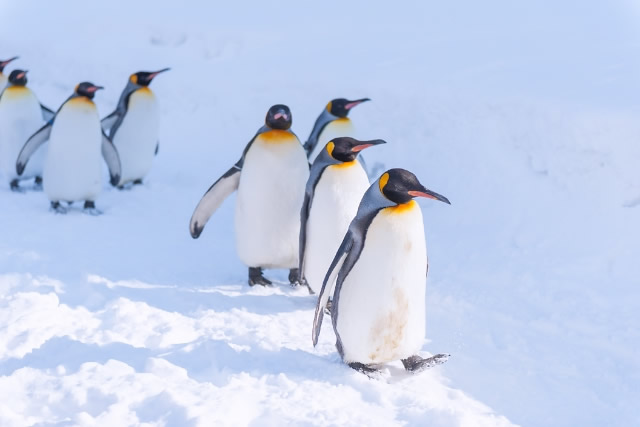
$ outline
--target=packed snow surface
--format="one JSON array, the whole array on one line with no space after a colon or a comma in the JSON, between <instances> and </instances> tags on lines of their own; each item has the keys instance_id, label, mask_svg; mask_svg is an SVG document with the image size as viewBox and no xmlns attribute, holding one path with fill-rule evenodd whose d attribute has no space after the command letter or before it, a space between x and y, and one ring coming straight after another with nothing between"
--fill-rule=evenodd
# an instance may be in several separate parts
<instances>
[{"instance_id":1,"label":"packed snow surface","mask_svg":"<svg viewBox=\"0 0 640 427\"><path fill-rule=\"evenodd\" d=\"M53 2L1 1L1 58L21 57L6 69L29 69L29 85L44 104L56 109L82 80L106 87L95 98L101 117L112 111L130 73L172 67L150 85L160 104L160 150L144 186L119 192L106 184L96 204L105 214L95 218L76 209L65 215L51 214L43 192L11 193L7 182L0 186L0 426L49 425L300 425L567 426L640 425L640 275L637 268L640 251L640 5L636 0L515 2L506 0L443 2L247 2ZM328 319L315 350L310 341L315 298L288 286L285 271L267 271L278 283L273 289L249 288L234 246L233 195L211 219L198 241L189 237L188 219L206 188L237 160L272 104L286 103L293 111L293 129L304 142L323 106L333 97L372 98L349 114L361 138L383 138L389 143L366 152L368 163L411 169L427 187L448 197L453 205L422 201L430 264L426 296L426 337L421 354L451 353L448 363L412 377L398 362L388 365L378 379L370 379L340 363Z\"/></svg>"}]
</instances>

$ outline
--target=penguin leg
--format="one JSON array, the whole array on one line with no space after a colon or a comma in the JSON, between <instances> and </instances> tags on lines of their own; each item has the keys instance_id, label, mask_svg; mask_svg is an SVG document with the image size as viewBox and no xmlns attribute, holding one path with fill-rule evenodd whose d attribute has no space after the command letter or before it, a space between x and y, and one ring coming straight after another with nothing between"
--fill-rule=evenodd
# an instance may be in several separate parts
<instances>
[{"instance_id":1,"label":"penguin leg","mask_svg":"<svg viewBox=\"0 0 640 427\"><path fill-rule=\"evenodd\" d=\"M250 286L260 285L263 286L272 286L272 282L267 279L263 276L262 269L261 267L249 267L249 278L248 282Z\"/></svg>"},{"instance_id":2,"label":"penguin leg","mask_svg":"<svg viewBox=\"0 0 640 427\"><path fill-rule=\"evenodd\" d=\"M140 178L141 179L137 179L133 181L133 185L135 186L136 185L141 185L143 184L143 180Z\"/></svg>"},{"instance_id":3,"label":"penguin leg","mask_svg":"<svg viewBox=\"0 0 640 427\"><path fill-rule=\"evenodd\" d=\"M423 358L417 355L411 356L406 359L402 359L402 363L407 371L415 373L428 369L437 365L445 363L448 359L450 355L448 354L438 354L428 358Z\"/></svg>"},{"instance_id":4,"label":"penguin leg","mask_svg":"<svg viewBox=\"0 0 640 427\"><path fill-rule=\"evenodd\" d=\"M376 369L368 365L362 363L356 362L351 362L353 363L348 363L348 366L353 369L357 371L366 375L368 375L379 372L378 371L378 369Z\"/></svg>"},{"instance_id":5,"label":"penguin leg","mask_svg":"<svg viewBox=\"0 0 640 427\"><path fill-rule=\"evenodd\" d=\"M89 200L85 201L83 209L84 209L84 212L90 215L97 216L102 214L102 212L95 207L95 202L93 201Z\"/></svg>"},{"instance_id":6,"label":"penguin leg","mask_svg":"<svg viewBox=\"0 0 640 427\"><path fill-rule=\"evenodd\" d=\"M33 186L34 191L42 191L43 189L43 178L39 176L36 176L34 182L34 188Z\"/></svg>"},{"instance_id":7,"label":"penguin leg","mask_svg":"<svg viewBox=\"0 0 640 427\"><path fill-rule=\"evenodd\" d=\"M57 214L66 214L67 212L67 208L63 207L60 203L59 201L51 201L50 211L51 210Z\"/></svg>"},{"instance_id":8,"label":"penguin leg","mask_svg":"<svg viewBox=\"0 0 640 427\"><path fill-rule=\"evenodd\" d=\"M310 295L314 293L308 284L305 278L300 274L300 270L297 268L290 269L288 278L291 286L293 287L304 286L306 287Z\"/></svg>"},{"instance_id":9,"label":"penguin leg","mask_svg":"<svg viewBox=\"0 0 640 427\"><path fill-rule=\"evenodd\" d=\"M26 191L19 186L19 181L16 177L16 179L11 180L10 184L10 188L12 192L20 192L22 193Z\"/></svg>"}]
</instances>

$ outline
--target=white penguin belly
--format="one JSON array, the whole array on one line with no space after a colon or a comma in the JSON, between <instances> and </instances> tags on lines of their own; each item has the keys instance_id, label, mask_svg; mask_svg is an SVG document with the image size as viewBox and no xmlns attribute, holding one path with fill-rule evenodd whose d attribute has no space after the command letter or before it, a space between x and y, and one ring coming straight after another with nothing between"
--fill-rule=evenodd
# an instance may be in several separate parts
<instances>
[{"instance_id":1,"label":"white penguin belly","mask_svg":"<svg viewBox=\"0 0 640 427\"><path fill-rule=\"evenodd\" d=\"M6 89L0 99L0 172L9 180L17 177L16 168L16 160L27 139L44 124L40 103L29 88L22 86L13 86ZM42 175L43 166L46 147L43 146L32 155L22 175L23 179Z\"/></svg>"},{"instance_id":2,"label":"white penguin belly","mask_svg":"<svg viewBox=\"0 0 640 427\"><path fill-rule=\"evenodd\" d=\"M367 176L361 165L356 160L354 164L334 165L326 168L316 186L306 229L306 243L304 261L304 275L314 293L319 294L327 271L344 237L350 223L356 213L363 195L370 185Z\"/></svg>"},{"instance_id":3,"label":"white penguin belly","mask_svg":"<svg viewBox=\"0 0 640 427\"><path fill-rule=\"evenodd\" d=\"M241 174L236 204L235 217L236 242L239 257L247 265L251 267L280 268L296 268L298 263L300 213L309 172L308 164L304 150L296 136L288 132L272 130L258 136L247 153Z\"/></svg>"},{"instance_id":4,"label":"white penguin belly","mask_svg":"<svg viewBox=\"0 0 640 427\"><path fill-rule=\"evenodd\" d=\"M347 118L339 118L327 124L319 135L317 144L312 152L310 158L311 164L313 161L328 142L335 138L348 136L349 137L355 137L355 132L351 120Z\"/></svg>"},{"instance_id":5,"label":"white penguin belly","mask_svg":"<svg viewBox=\"0 0 640 427\"><path fill-rule=\"evenodd\" d=\"M158 140L159 124L159 114L158 107L154 94L147 88L141 88L130 95L127 112L112 141L118 150L121 163L121 177L120 184L144 178L151 168Z\"/></svg>"},{"instance_id":6,"label":"white penguin belly","mask_svg":"<svg viewBox=\"0 0 640 427\"><path fill-rule=\"evenodd\" d=\"M101 143L102 139L100 121L95 105L85 97L78 97L70 100L63 106L56 117L51 133L44 168L43 184L45 193L51 201L66 201L95 200L101 189L102 164L101 149Z\"/></svg>"},{"instance_id":7,"label":"white penguin belly","mask_svg":"<svg viewBox=\"0 0 640 427\"><path fill-rule=\"evenodd\" d=\"M338 303L337 329L342 342L345 361L369 364L378 364L406 358L417 353L421 349L425 335L425 299L427 256L421 210L414 200L405 205L385 209L376 216L369 227L361 255L342 285Z\"/></svg>"}]
</instances>

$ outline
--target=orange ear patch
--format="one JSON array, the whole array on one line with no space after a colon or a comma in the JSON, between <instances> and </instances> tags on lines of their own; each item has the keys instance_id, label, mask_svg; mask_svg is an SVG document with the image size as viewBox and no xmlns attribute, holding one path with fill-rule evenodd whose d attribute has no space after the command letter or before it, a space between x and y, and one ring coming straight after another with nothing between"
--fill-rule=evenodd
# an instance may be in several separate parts
<instances>
[{"instance_id":1,"label":"orange ear patch","mask_svg":"<svg viewBox=\"0 0 640 427\"><path fill-rule=\"evenodd\" d=\"M379 181L379 188L381 193L383 193L383 190L386 185L388 182L389 178L389 174L385 172L380 178Z\"/></svg>"}]
</instances>

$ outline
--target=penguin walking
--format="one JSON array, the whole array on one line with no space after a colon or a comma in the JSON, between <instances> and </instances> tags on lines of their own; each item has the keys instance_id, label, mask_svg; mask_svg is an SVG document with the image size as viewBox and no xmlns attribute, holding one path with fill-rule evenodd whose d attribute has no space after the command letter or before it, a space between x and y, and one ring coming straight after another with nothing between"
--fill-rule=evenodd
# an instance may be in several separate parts
<instances>
[{"instance_id":1,"label":"penguin walking","mask_svg":"<svg viewBox=\"0 0 640 427\"><path fill-rule=\"evenodd\" d=\"M51 209L57 213L66 213L66 209L61 204L62 200L71 203L84 200L85 212L95 215L101 213L95 209L95 200L102 188L101 154L108 166L112 185L116 185L120 180L120 162L116 148L101 129L99 116L93 100L96 91L103 88L88 82L84 82L77 85L73 94L60 107L53 118L28 139L18 157L16 168L18 175L22 174L31 156L43 143L49 140L43 173L44 191L51 202Z\"/></svg>"},{"instance_id":2,"label":"penguin walking","mask_svg":"<svg viewBox=\"0 0 640 427\"><path fill-rule=\"evenodd\" d=\"M400 360L408 372L416 372L446 361L447 355L440 354L426 359L417 355L425 336L425 288L428 263L421 209L413 198L424 197L450 204L447 198L425 188L411 172L403 169L390 169L371 185L363 197L357 212L326 274L316 308L312 336L314 346L316 345L329 295L333 291L332 323L337 340L336 347L344 362L354 369L366 373L375 372L374 365Z\"/></svg>"},{"instance_id":3,"label":"penguin walking","mask_svg":"<svg viewBox=\"0 0 640 427\"><path fill-rule=\"evenodd\" d=\"M130 183L135 185L140 184L151 168L154 156L158 153L159 113L158 104L155 96L149 88L149 84L158 74L168 71L169 67L155 72L138 72L131 75L120 97L115 111L101 120L102 127L116 147L120 156L122 173L118 187L122 189L125 184Z\"/></svg>"},{"instance_id":4,"label":"penguin walking","mask_svg":"<svg viewBox=\"0 0 640 427\"><path fill-rule=\"evenodd\" d=\"M3 73L5 67L10 63L20 57L16 56L14 57L4 61L0 60L0 93L3 93L2 92L7 85L8 84L8 80L7 76Z\"/></svg>"},{"instance_id":5,"label":"penguin walking","mask_svg":"<svg viewBox=\"0 0 640 427\"><path fill-rule=\"evenodd\" d=\"M387 143L382 140L361 141L348 137L339 137L328 142L313 163L307 185L301 215L299 270L301 275L300 282L306 284L312 292L319 293L328 267L348 228L357 211L359 202L370 184L365 170L356 159L362 150L372 146Z\"/></svg>"},{"instance_id":6,"label":"penguin walking","mask_svg":"<svg viewBox=\"0 0 640 427\"><path fill-rule=\"evenodd\" d=\"M265 123L247 145L239 161L211 186L197 205L190 221L190 233L194 239L199 237L206 223L227 196L238 190L235 211L235 226L236 244L239 257L249 268L249 286L273 284L263 276L262 268L284 268L290 270L289 280L293 286L298 284L298 261L300 221L300 210L305 192L305 184L309 176L309 165L303 148L297 136L291 131L292 116L288 106L279 104L271 107L267 113Z\"/></svg>"},{"instance_id":7,"label":"penguin walking","mask_svg":"<svg viewBox=\"0 0 640 427\"><path fill-rule=\"evenodd\" d=\"M0 96L0 171L10 182L11 191L21 191L15 167L15 162L25 141L47 121L53 117L54 113L40 103L35 95L27 86L27 71L21 70L13 70L9 76L9 83ZM36 187L40 187L42 180L42 172L44 160L44 150L38 150L34 155L29 165L23 173L21 178L35 178Z\"/></svg>"},{"instance_id":8,"label":"penguin walking","mask_svg":"<svg viewBox=\"0 0 640 427\"><path fill-rule=\"evenodd\" d=\"M328 141L336 137L349 136L354 136L354 129L351 120L347 117L352 108L371 99L365 98L352 101L342 98L338 98L330 101L322 112L317 118L310 135L304 146L308 158L312 163Z\"/></svg>"}]
</instances>

